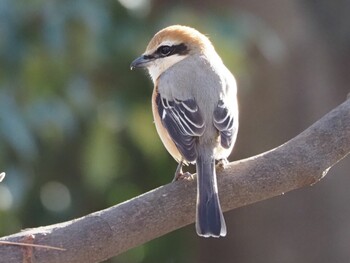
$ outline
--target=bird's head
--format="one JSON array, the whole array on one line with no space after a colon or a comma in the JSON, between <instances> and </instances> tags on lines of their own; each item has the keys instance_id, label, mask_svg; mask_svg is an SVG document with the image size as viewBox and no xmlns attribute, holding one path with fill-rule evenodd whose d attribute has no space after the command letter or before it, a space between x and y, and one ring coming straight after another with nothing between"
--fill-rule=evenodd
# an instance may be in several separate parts
<instances>
[{"instance_id":1,"label":"bird's head","mask_svg":"<svg viewBox=\"0 0 350 263\"><path fill-rule=\"evenodd\" d=\"M173 25L163 29L154 35L147 47L145 52L131 63L131 69L136 68L147 68L154 82L158 79L159 76L169 68L187 57L196 54L204 53L209 50L213 49L212 45L207 37L196 30L187 26Z\"/></svg>"}]
</instances>

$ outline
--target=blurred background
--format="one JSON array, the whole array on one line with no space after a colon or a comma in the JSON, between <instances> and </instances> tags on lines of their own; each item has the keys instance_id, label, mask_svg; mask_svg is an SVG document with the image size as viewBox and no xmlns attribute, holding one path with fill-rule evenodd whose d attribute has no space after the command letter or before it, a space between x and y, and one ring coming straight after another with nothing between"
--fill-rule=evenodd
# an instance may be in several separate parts
<instances>
[{"instance_id":1,"label":"blurred background","mask_svg":"<svg viewBox=\"0 0 350 263\"><path fill-rule=\"evenodd\" d=\"M196 28L209 36L225 63L238 79L240 108L240 129L236 146L230 159L235 160L252 156L282 144L302 131L333 108L344 101L349 90L350 74L350 1L311 0L307 1L271 0L264 1L228 0L205 1L145 0L74 0L1 0L0 5L0 172L6 172L6 178L0 185L0 236L17 232L21 229L51 224L68 220L111 206L171 181L176 165L158 139L152 120L150 103L152 88L151 80L144 71L129 71L130 62L143 52L152 35L163 27L173 24L185 24ZM226 213L228 236L220 240L197 238L193 225L178 230L127 252L105 262L186 262L346 262L350 256L350 161L348 157L335 166L320 183L288 194Z\"/></svg>"}]
</instances>

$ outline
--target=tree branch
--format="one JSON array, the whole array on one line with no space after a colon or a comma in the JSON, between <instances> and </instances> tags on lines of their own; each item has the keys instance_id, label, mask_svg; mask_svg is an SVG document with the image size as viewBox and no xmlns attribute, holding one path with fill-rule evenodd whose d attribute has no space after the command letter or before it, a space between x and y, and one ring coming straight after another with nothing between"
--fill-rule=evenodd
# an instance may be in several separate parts
<instances>
[{"instance_id":1,"label":"tree branch","mask_svg":"<svg viewBox=\"0 0 350 263\"><path fill-rule=\"evenodd\" d=\"M30 253L25 253L18 246L0 245L0 262L26 262L25 255L31 255L28 262L99 262L184 226L194 222L195 216L196 182L192 181L180 181L163 186L113 207L70 221L58 224L26 230L0 239L4 241L23 242L27 237L31 237L31 243L67 249L62 251L32 247L24 249L31 249ZM218 170L218 180L221 203L225 211L257 202L299 188L313 184L322 179L330 168L350 152L350 100L348 99L299 135L286 143L272 150L256 156L229 164L224 170Z\"/></svg>"}]
</instances>

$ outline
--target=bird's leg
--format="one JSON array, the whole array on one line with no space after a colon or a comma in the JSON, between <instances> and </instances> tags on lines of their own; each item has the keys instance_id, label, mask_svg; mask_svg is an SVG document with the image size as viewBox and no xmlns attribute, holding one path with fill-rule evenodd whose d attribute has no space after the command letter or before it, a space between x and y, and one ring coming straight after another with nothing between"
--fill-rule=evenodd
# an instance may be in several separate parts
<instances>
[{"instance_id":1,"label":"bird's leg","mask_svg":"<svg viewBox=\"0 0 350 263\"><path fill-rule=\"evenodd\" d=\"M191 173L187 172L183 173L182 169L183 165L183 160L181 160L178 165L177 169L176 169L174 177L172 181L172 182L180 180L188 180L193 179L193 177Z\"/></svg>"},{"instance_id":2,"label":"bird's leg","mask_svg":"<svg viewBox=\"0 0 350 263\"><path fill-rule=\"evenodd\" d=\"M223 159L219 159L217 163L218 168L223 169L227 168L226 167L228 163L229 165L229 160L228 162L227 158L221 158Z\"/></svg>"},{"instance_id":3,"label":"bird's leg","mask_svg":"<svg viewBox=\"0 0 350 263\"><path fill-rule=\"evenodd\" d=\"M176 181L180 178L179 177L182 173L182 171L183 161L180 161L175 172L174 178L173 178L172 182Z\"/></svg>"}]
</instances>

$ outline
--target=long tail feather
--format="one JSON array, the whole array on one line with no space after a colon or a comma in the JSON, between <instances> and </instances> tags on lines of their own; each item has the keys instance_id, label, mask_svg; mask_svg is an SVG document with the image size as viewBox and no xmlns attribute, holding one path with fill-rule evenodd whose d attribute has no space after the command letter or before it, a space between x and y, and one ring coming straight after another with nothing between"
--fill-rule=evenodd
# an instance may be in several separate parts
<instances>
[{"instance_id":1,"label":"long tail feather","mask_svg":"<svg viewBox=\"0 0 350 263\"><path fill-rule=\"evenodd\" d=\"M218 193L215 168L215 160L211 157L199 156L196 161L197 171L197 197L196 230L198 235L206 237L218 237L226 235L226 226L219 200Z\"/></svg>"}]
</instances>

